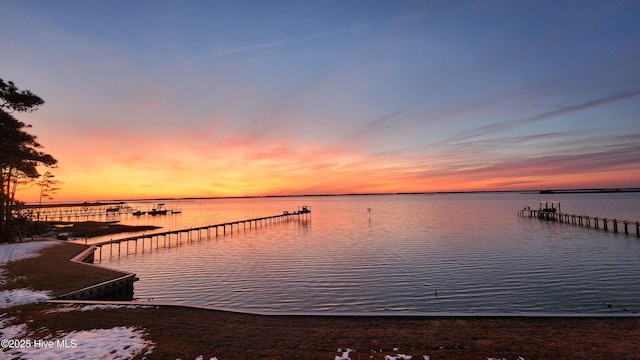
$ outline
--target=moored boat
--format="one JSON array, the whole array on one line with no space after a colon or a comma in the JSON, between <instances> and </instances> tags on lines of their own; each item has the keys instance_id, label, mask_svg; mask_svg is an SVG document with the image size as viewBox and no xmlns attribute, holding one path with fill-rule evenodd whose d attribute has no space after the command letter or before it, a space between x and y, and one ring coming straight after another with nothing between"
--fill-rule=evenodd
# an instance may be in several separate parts
<instances>
[{"instance_id":1,"label":"moored boat","mask_svg":"<svg viewBox=\"0 0 640 360\"><path fill-rule=\"evenodd\" d=\"M159 215L166 215L168 211L168 210L164 208L164 204L158 204L157 206L149 211L148 212L149 215L154 215L152 216Z\"/></svg>"}]
</instances>

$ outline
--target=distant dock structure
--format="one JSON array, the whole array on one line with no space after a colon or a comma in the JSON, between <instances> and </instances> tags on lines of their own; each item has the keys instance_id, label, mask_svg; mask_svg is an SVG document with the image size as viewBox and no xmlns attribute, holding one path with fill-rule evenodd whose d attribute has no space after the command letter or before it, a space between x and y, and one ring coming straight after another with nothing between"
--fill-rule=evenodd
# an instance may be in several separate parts
<instances>
[{"instance_id":1,"label":"distant dock structure","mask_svg":"<svg viewBox=\"0 0 640 360\"><path fill-rule=\"evenodd\" d=\"M233 234L234 228L239 232L241 228L246 231L248 225L249 229L256 228L264 225L294 220L298 220L306 223L310 220L311 214L311 209L309 205L298 206L298 211L285 211L281 214L263 217L228 222L198 227L176 230L155 233L138 235L120 239L114 239L92 244L92 248L98 251L98 259L102 260L102 251L103 247L109 247L109 256L111 257L115 254L120 255L122 251L121 246L125 244L124 254L129 254L130 243L133 242L134 253L138 253L138 248L141 247L141 252L145 252L145 244L148 240L148 250L152 250L155 244L155 249L171 247L173 238L175 246L184 243L182 239L183 235L185 235L187 243L194 241L201 241L203 233L206 235L205 239L209 239L214 236L226 235L228 233Z\"/></svg>"},{"instance_id":2,"label":"distant dock structure","mask_svg":"<svg viewBox=\"0 0 640 360\"><path fill-rule=\"evenodd\" d=\"M140 210L124 202L116 202L112 203L92 203L70 204L46 205L31 205L25 206L17 210L17 215L29 218L36 221L53 222L108 221L124 218L131 216L139 216L147 214L153 216L157 215L178 214L182 213L181 209L164 207L164 204L158 204L153 208L147 211Z\"/></svg>"},{"instance_id":3,"label":"distant dock structure","mask_svg":"<svg viewBox=\"0 0 640 360\"><path fill-rule=\"evenodd\" d=\"M640 238L640 221L631 221L627 220L611 219L580 214L571 214L561 213L560 201L540 201L539 209L532 209L528 207L518 211L518 216L524 217L535 218L546 221L552 221L590 228L598 230L608 231L612 230L615 234L622 231L626 234L633 232Z\"/></svg>"}]
</instances>

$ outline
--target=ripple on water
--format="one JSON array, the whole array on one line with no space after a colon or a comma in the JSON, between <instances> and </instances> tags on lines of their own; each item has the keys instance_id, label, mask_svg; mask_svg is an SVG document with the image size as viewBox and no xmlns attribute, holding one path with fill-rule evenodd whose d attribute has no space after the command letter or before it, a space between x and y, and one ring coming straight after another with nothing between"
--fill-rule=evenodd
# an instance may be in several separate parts
<instances>
[{"instance_id":1,"label":"ripple on water","mask_svg":"<svg viewBox=\"0 0 640 360\"><path fill-rule=\"evenodd\" d=\"M294 221L266 226L164 249L162 242L159 249L103 261L106 265L134 272L142 279L135 284L136 297L259 312L331 312L352 313L388 311L411 312L579 312L592 313L640 309L637 298L640 286L636 280L640 275L640 241L631 236L607 233L567 225L517 217L515 213L527 200L532 207L537 204L537 196L512 194L499 196L480 195L347 197L298 199L279 204L295 208L301 200L312 206L312 220L304 224ZM251 206L255 213L243 214L248 217L271 214L263 212L274 207L270 199L257 199L250 203L239 198L238 204L225 202L221 205L236 207ZM214 201L203 208L210 213L218 212ZM370 219L366 207L374 208ZM191 211L183 205L183 212Z\"/></svg>"}]
</instances>

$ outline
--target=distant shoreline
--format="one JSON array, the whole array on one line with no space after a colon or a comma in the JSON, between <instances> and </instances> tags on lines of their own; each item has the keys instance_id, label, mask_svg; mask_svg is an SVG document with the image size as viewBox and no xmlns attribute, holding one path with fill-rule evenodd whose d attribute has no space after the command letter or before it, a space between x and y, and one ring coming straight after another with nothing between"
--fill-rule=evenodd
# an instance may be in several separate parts
<instances>
[{"instance_id":1,"label":"distant shoreline","mask_svg":"<svg viewBox=\"0 0 640 360\"><path fill-rule=\"evenodd\" d=\"M564 189L534 190L490 190L468 191L444 191L422 192L400 192L378 193L351 193L329 194L307 194L285 195L258 195L236 196L214 196L192 197L172 197L129 199L101 200L90 202L77 202L71 201L67 202L47 203L38 204L36 203L29 203L23 206L23 208L39 208L73 206L94 206L113 205L128 202L144 202L189 200L240 199L281 198L310 197L328 197L351 196L378 196L401 195L423 195L456 194L511 193L538 194L589 194L612 193L635 193L640 192L640 188L591 188L589 189Z\"/></svg>"}]
</instances>

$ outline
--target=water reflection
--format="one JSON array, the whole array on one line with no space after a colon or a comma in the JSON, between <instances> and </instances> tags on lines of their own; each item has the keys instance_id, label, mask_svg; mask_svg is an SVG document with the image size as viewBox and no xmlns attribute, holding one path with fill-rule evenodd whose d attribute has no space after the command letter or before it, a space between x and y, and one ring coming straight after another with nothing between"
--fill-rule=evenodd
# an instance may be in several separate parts
<instances>
[{"instance_id":1,"label":"water reflection","mask_svg":"<svg viewBox=\"0 0 640 360\"><path fill-rule=\"evenodd\" d=\"M298 221L288 221L190 242L185 246L105 259L104 264L136 273L141 279L136 285L136 296L241 310L284 313L293 312L419 312L585 312L590 313L640 311L637 295L640 287L636 280L640 274L640 240L632 236L608 233L562 224L517 217L516 212L524 204L536 205L540 196L511 194L461 194L457 195L419 195L213 200L184 204L180 226L199 225L276 214L304 203L313 207L312 217ZM638 201L630 202L615 196L586 199L573 195L561 203L564 211L583 204L583 212L593 212L604 207L624 209L631 215L638 214Z\"/></svg>"}]
</instances>

